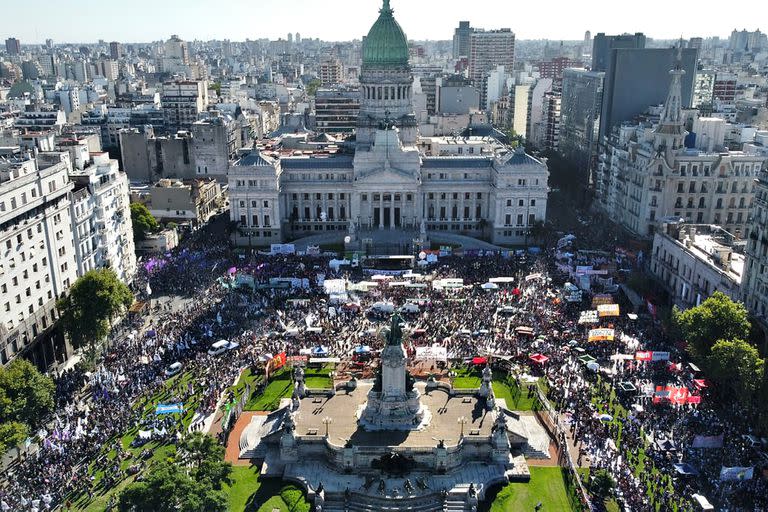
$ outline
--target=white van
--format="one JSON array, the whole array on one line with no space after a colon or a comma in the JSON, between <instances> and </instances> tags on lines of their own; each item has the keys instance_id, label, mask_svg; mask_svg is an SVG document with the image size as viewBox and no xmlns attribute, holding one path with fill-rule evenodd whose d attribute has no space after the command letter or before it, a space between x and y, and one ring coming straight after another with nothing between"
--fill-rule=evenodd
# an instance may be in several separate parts
<instances>
[{"instance_id":1,"label":"white van","mask_svg":"<svg viewBox=\"0 0 768 512\"><path fill-rule=\"evenodd\" d=\"M231 342L227 340L222 339L212 344L208 351L208 355L219 355L229 350L232 350L240 346L235 342Z\"/></svg>"}]
</instances>

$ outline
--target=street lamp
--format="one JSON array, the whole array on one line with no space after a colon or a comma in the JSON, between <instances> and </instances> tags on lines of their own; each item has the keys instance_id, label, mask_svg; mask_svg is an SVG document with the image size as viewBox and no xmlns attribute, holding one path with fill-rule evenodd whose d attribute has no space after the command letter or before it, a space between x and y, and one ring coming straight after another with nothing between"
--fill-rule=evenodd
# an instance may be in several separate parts
<instances>
[{"instance_id":1,"label":"street lamp","mask_svg":"<svg viewBox=\"0 0 768 512\"><path fill-rule=\"evenodd\" d=\"M325 426L325 433L326 439L329 435L329 426L332 422L332 418L326 416L326 417L323 418L322 422Z\"/></svg>"},{"instance_id":2,"label":"street lamp","mask_svg":"<svg viewBox=\"0 0 768 512\"><path fill-rule=\"evenodd\" d=\"M464 426L468 421L466 417L462 416L457 419L457 421L461 426L460 437L463 438L464 436Z\"/></svg>"}]
</instances>

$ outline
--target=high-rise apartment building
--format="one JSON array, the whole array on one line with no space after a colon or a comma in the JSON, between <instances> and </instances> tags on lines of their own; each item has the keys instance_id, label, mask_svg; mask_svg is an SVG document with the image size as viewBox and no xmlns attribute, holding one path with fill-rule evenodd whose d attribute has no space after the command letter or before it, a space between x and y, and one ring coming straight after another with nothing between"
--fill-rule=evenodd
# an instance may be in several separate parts
<instances>
[{"instance_id":1,"label":"high-rise apartment building","mask_svg":"<svg viewBox=\"0 0 768 512\"><path fill-rule=\"evenodd\" d=\"M571 59L567 57L558 57L550 60L539 62L538 66L539 72L541 78L549 78L553 80L558 89L563 79L563 71L568 68L580 68L584 64L578 60Z\"/></svg>"},{"instance_id":2,"label":"high-rise apartment building","mask_svg":"<svg viewBox=\"0 0 768 512\"><path fill-rule=\"evenodd\" d=\"M174 34L169 40L164 43L164 51L166 59L172 59L180 61L181 64L186 65L190 65L190 59L188 46L187 42L180 39L179 36Z\"/></svg>"},{"instance_id":3,"label":"high-rise apartment building","mask_svg":"<svg viewBox=\"0 0 768 512\"><path fill-rule=\"evenodd\" d=\"M179 130L189 130L192 124L198 120L198 115L205 110L208 104L208 90L206 81L178 80L163 83L161 93L161 103L164 116L165 127L169 132L173 133Z\"/></svg>"},{"instance_id":4,"label":"high-rise apartment building","mask_svg":"<svg viewBox=\"0 0 768 512\"><path fill-rule=\"evenodd\" d=\"M328 86L340 84L343 80L343 64L337 59L329 59L322 62L319 67L318 74L323 86Z\"/></svg>"},{"instance_id":5,"label":"high-rise apartment building","mask_svg":"<svg viewBox=\"0 0 768 512\"><path fill-rule=\"evenodd\" d=\"M713 91L713 97L723 103L732 103L735 101L737 81L737 75L732 73L717 73L714 80Z\"/></svg>"},{"instance_id":6,"label":"high-rise apartment building","mask_svg":"<svg viewBox=\"0 0 768 512\"><path fill-rule=\"evenodd\" d=\"M25 156L0 162L0 225L4 226L0 234L0 249L3 253L0 264L0 364L5 364L23 352L44 367L57 360L66 360L66 347L63 337L52 329L59 318L55 303L75 281L77 268L72 242L72 227L69 213L72 184L68 175L71 165L68 153L42 153L35 159Z\"/></svg>"},{"instance_id":7,"label":"high-rise apartment building","mask_svg":"<svg viewBox=\"0 0 768 512\"><path fill-rule=\"evenodd\" d=\"M677 52L675 48L632 49L618 48L611 51L605 76L604 95L600 126L600 138L608 136L612 129L624 122L630 121L647 110L649 106L662 104L665 100L668 89L668 70L675 66ZM683 48L681 66L685 72L681 79L681 91L682 107L687 108L691 106L697 62L697 50L693 48Z\"/></svg>"},{"instance_id":8,"label":"high-rise apartment building","mask_svg":"<svg viewBox=\"0 0 768 512\"><path fill-rule=\"evenodd\" d=\"M462 57L468 57L470 50L470 38L474 30L470 25L470 21L460 21L459 26L455 30L453 38L453 58L458 59Z\"/></svg>"},{"instance_id":9,"label":"high-rise apartment building","mask_svg":"<svg viewBox=\"0 0 768 512\"><path fill-rule=\"evenodd\" d=\"M753 51L768 48L768 36L762 33L759 29L753 32L745 30L739 31L734 29L731 34L729 41L729 49L736 51Z\"/></svg>"},{"instance_id":10,"label":"high-rise apartment building","mask_svg":"<svg viewBox=\"0 0 768 512\"><path fill-rule=\"evenodd\" d=\"M240 122L231 115L215 110L204 113L204 118L191 124L192 142L192 157L196 172L196 178L213 178L225 183L228 170L230 166L230 162L234 160L237 152L243 145L241 126Z\"/></svg>"},{"instance_id":11,"label":"high-rise apartment building","mask_svg":"<svg viewBox=\"0 0 768 512\"><path fill-rule=\"evenodd\" d=\"M9 56L16 56L21 53L20 42L18 39L10 37L5 40L6 51Z\"/></svg>"},{"instance_id":12,"label":"high-rise apartment building","mask_svg":"<svg viewBox=\"0 0 768 512\"><path fill-rule=\"evenodd\" d=\"M123 48L121 43L113 41L109 43L110 53L110 58L115 61L119 60L123 55Z\"/></svg>"},{"instance_id":13,"label":"high-rise apartment building","mask_svg":"<svg viewBox=\"0 0 768 512\"><path fill-rule=\"evenodd\" d=\"M315 130L322 133L351 133L355 131L360 105L360 89L318 89L315 100Z\"/></svg>"},{"instance_id":14,"label":"high-rise apartment building","mask_svg":"<svg viewBox=\"0 0 768 512\"><path fill-rule=\"evenodd\" d=\"M563 71L561 113L559 139L559 150L564 156L584 170L591 170L598 154L598 137L603 94L604 73L573 68Z\"/></svg>"},{"instance_id":15,"label":"high-rise apartment building","mask_svg":"<svg viewBox=\"0 0 768 512\"><path fill-rule=\"evenodd\" d=\"M508 27L503 29L486 31L480 30L473 31L470 38L469 77L480 93L480 105L486 105L487 89L487 75L499 65L508 70L514 70L514 64L515 35Z\"/></svg>"},{"instance_id":16,"label":"high-rise apartment building","mask_svg":"<svg viewBox=\"0 0 768 512\"><path fill-rule=\"evenodd\" d=\"M604 33L599 33L593 38L592 57L592 63L591 70L604 72L608 70L608 66L612 50L621 48L640 49L645 48L646 42L646 38L643 33L628 34L608 36Z\"/></svg>"},{"instance_id":17,"label":"high-rise apartment building","mask_svg":"<svg viewBox=\"0 0 768 512\"><path fill-rule=\"evenodd\" d=\"M746 249L746 259L744 267L742 283L742 294L745 305L764 327L768 324L768 273L765 269L768 265L768 170L763 169L758 172L755 182L755 188L754 207L751 212L751 221L748 226L748 233Z\"/></svg>"}]
</instances>

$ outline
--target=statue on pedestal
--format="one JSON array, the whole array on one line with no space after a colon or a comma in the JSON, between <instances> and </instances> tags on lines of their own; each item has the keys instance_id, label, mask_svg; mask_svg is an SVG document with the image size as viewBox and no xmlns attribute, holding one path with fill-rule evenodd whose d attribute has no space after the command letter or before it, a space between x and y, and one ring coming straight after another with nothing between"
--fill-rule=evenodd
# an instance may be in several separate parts
<instances>
[{"instance_id":1,"label":"statue on pedestal","mask_svg":"<svg viewBox=\"0 0 768 512\"><path fill-rule=\"evenodd\" d=\"M303 398L306 394L306 388L304 380L304 369L300 366L296 366L294 369L295 391L299 398Z\"/></svg>"},{"instance_id":2,"label":"statue on pedestal","mask_svg":"<svg viewBox=\"0 0 768 512\"><path fill-rule=\"evenodd\" d=\"M381 354L381 365L377 373L374 385L368 395L368 400L358 415L362 427L374 430L414 430L422 428L430 420L426 410L420 402L420 393L414 386L414 380L406 368L406 353L402 344L403 335L399 316L396 312L392 318L391 326L385 333L386 345Z\"/></svg>"},{"instance_id":3,"label":"statue on pedestal","mask_svg":"<svg viewBox=\"0 0 768 512\"><path fill-rule=\"evenodd\" d=\"M482 381L481 386L478 393L479 397L488 398L492 395L491 384L492 376L492 372L489 366L487 366L483 369L482 376Z\"/></svg>"}]
</instances>

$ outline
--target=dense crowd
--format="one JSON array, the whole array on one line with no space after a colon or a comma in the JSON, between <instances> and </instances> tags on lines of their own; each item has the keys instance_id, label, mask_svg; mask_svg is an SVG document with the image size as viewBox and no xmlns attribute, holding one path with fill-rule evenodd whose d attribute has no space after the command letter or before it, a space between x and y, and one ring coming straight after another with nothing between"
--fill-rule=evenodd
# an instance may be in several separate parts
<instances>
[{"instance_id":1,"label":"dense crowd","mask_svg":"<svg viewBox=\"0 0 768 512\"><path fill-rule=\"evenodd\" d=\"M92 373L78 368L61 373L56 380L56 412L40 435L39 451L15 465L0 492L1 510L36 511L71 505L73 498L105 492L130 473L141 473L144 457L131 456L119 441L126 432L149 432L156 441L174 443L193 429L209 430L229 388L244 368L255 367L279 351L293 356L321 346L328 355L349 359L361 345L380 350L384 342L377 333L390 316L369 310L375 304L384 302L399 308L410 299L419 298L419 313L403 313L407 332L425 332L407 343L444 345L451 360L477 356L504 357L514 374L535 372L546 379L549 398L559 412L559 424L578 452L578 462L609 471L617 484L617 499L628 510L690 510L692 493L702 493L728 510L765 510L768 505L768 490L758 470L750 481L720 482L719 467L756 465L755 453L740 437L749 430L736 416L724 417L706 404L678 406L653 403L642 390L653 384L690 385L694 375L686 369L671 371L667 363L639 363L610 357L636 350L668 349L674 361L685 362L655 320L647 315L610 319L617 336L614 342L586 343L586 327L576 321L590 299L574 304L562 299L564 278L555 264L555 252L535 257L516 253L444 258L410 278L428 285L416 288L393 286L384 278L367 292L351 292L343 303L330 303L321 284L332 277L356 282L371 278L359 269L330 270L327 257L270 256L251 251L236 253L223 241L199 237L173 253L143 260L135 284L139 300L148 302L151 314L130 315L112 331L109 347ZM723 449L691 449L692 437L725 435ZM158 401L184 404L183 415L157 416L152 408ZM429 283L447 277L464 279L464 288L440 291ZM219 355L208 355L210 345L221 338L238 343L238 348ZM490 277L512 276L514 282L491 291L480 288ZM166 370L177 361L185 378L168 385ZM599 371L588 370L579 358L587 353L602 365ZM697 470L698 475L676 475L676 465L684 461ZM270 287L273 278L292 278L298 286ZM637 393L616 393L618 382L633 382ZM536 352L550 358L545 364L533 364L527 357ZM594 264L612 261L613 254L586 257ZM252 286L235 287L241 276L252 277ZM661 439L674 441L674 449L659 448ZM516 333L518 326L529 327L534 335ZM98 470L106 475L95 485Z\"/></svg>"}]
</instances>

